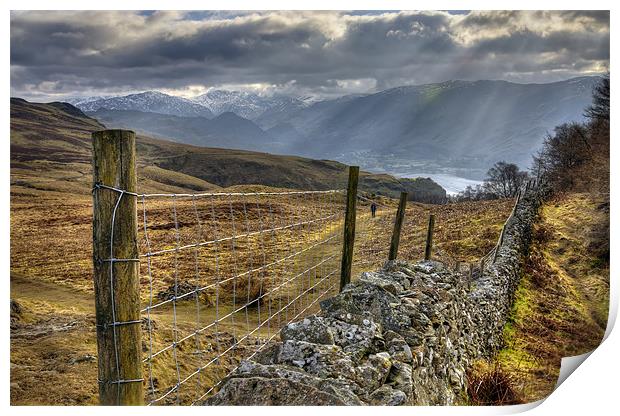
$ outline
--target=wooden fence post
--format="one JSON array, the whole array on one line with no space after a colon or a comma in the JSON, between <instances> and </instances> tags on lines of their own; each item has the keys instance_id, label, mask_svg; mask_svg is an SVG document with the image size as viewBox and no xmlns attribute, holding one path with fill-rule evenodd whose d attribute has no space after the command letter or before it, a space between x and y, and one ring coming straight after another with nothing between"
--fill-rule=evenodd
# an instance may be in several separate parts
<instances>
[{"instance_id":1,"label":"wooden fence post","mask_svg":"<svg viewBox=\"0 0 620 416\"><path fill-rule=\"evenodd\" d=\"M144 401L142 367L142 355L139 286L139 270L137 238L137 198L135 194L137 185L135 147L135 133L127 130L105 130L92 133L93 149L93 247L94 285L97 331L99 400L101 405L142 405Z\"/></svg>"},{"instance_id":2,"label":"wooden fence post","mask_svg":"<svg viewBox=\"0 0 620 416\"><path fill-rule=\"evenodd\" d=\"M517 197L509 218L513 217L515 214L518 206L521 200L521 193L520 191L517 195Z\"/></svg>"},{"instance_id":3,"label":"wooden fence post","mask_svg":"<svg viewBox=\"0 0 620 416\"><path fill-rule=\"evenodd\" d=\"M407 199L407 192L401 192L400 195L399 205L397 211L394 226L389 253L388 260L395 260L397 257L401 231L404 218L405 214Z\"/></svg>"},{"instance_id":4,"label":"wooden fence post","mask_svg":"<svg viewBox=\"0 0 620 416\"><path fill-rule=\"evenodd\" d=\"M425 255L424 259L428 261L429 260L431 259L433 240L433 232L434 228L435 218L434 214L430 214L429 219L428 225L426 242L425 251Z\"/></svg>"},{"instance_id":5,"label":"wooden fence post","mask_svg":"<svg viewBox=\"0 0 620 416\"><path fill-rule=\"evenodd\" d=\"M350 283L355 235L356 211L357 193L359 173L359 166L350 166L347 191L347 196L345 218L341 268L340 291L342 291L347 284Z\"/></svg>"},{"instance_id":6,"label":"wooden fence post","mask_svg":"<svg viewBox=\"0 0 620 416\"><path fill-rule=\"evenodd\" d=\"M503 244L504 235L506 224L507 223L504 223L499 238L493 257L492 264L495 264L496 258L497 260L498 253L500 249Z\"/></svg>"},{"instance_id":7,"label":"wooden fence post","mask_svg":"<svg viewBox=\"0 0 620 416\"><path fill-rule=\"evenodd\" d=\"M468 286L468 290L471 290L471 284L473 279L474 263L469 262L469 269Z\"/></svg>"}]
</instances>

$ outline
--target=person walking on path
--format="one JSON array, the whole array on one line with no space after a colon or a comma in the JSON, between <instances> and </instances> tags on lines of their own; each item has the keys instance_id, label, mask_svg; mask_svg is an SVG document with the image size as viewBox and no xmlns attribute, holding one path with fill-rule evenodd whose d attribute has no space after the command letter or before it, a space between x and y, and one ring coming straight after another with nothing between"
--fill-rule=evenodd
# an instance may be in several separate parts
<instances>
[{"instance_id":1,"label":"person walking on path","mask_svg":"<svg viewBox=\"0 0 620 416\"><path fill-rule=\"evenodd\" d=\"M375 202L372 202L371 206L370 206L372 218L374 218L376 215L377 206Z\"/></svg>"}]
</instances>

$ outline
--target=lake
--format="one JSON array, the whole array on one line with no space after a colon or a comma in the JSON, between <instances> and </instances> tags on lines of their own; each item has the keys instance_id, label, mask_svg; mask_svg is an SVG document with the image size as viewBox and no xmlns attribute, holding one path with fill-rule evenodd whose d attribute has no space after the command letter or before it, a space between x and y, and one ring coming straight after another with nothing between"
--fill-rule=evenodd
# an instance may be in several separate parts
<instances>
[{"instance_id":1,"label":"lake","mask_svg":"<svg viewBox=\"0 0 620 416\"><path fill-rule=\"evenodd\" d=\"M475 186L483 182L479 180L474 180L443 173L434 173L414 172L412 173L409 172L405 173L395 173L396 177L413 178L419 177L430 178L444 188L449 195L454 195L464 190L468 186Z\"/></svg>"}]
</instances>

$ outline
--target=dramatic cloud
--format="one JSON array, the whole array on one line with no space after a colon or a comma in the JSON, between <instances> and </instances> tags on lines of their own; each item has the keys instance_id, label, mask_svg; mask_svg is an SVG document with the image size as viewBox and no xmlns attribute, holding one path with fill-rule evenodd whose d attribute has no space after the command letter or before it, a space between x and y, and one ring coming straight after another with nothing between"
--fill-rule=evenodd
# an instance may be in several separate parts
<instances>
[{"instance_id":1,"label":"dramatic cloud","mask_svg":"<svg viewBox=\"0 0 620 416\"><path fill-rule=\"evenodd\" d=\"M436 82L452 79L503 79L527 82L544 82L607 71L609 64L609 13L581 11L489 12L453 13L443 12L397 12L375 13L327 12L141 12L113 11L12 12L11 17L11 94L28 98L59 98L72 95L100 95L154 89L188 95L194 95L216 87L305 95L333 96L342 94L374 91L398 85Z\"/></svg>"}]
</instances>

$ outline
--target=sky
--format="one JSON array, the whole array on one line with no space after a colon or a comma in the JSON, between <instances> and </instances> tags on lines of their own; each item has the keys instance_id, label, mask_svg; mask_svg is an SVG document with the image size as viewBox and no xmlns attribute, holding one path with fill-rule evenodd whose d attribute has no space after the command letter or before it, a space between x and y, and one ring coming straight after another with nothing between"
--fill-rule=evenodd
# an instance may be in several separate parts
<instances>
[{"instance_id":1,"label":"sky","mask_svg":"<svg viewBox=\"0 0 620 416\"><path fill-rule=\"evenodd\" d=\"M133 11L12 11L11 16L11 95L33 100L56 100L69 97L119 95L148 90L155 90L186 97L198 96L212 89L251 91L264 95L279 94L328 98L349 94L375 92L402 85L414 85L455 80L501 79L516 82L551 82L578 76L606 73L609 67L609 11L475 11L471 12L423 11L317 12Z\"/></svg>"}]
</instances>

